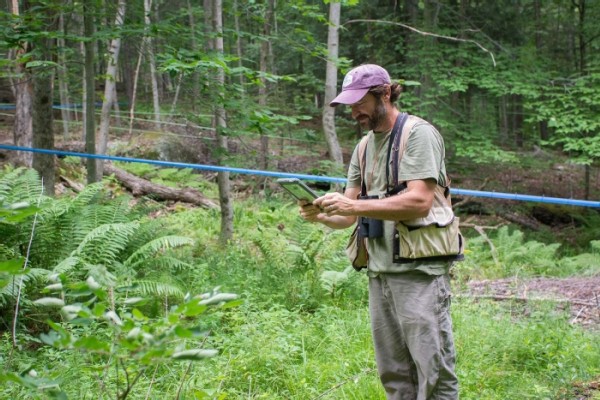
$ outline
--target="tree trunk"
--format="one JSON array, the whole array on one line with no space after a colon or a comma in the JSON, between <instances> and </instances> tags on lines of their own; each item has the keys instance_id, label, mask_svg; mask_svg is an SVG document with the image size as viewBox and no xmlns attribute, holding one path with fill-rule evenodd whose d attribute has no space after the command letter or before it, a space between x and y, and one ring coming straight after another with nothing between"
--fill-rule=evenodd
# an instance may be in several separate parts
<instances>
[{"instance_id":1,"label":"tree trunk","mask_svg":"<svg viewBox=\"0 0 600 400\"><path fill-rule=\"evenodd\" d=\"M116 99L116 90L117 68L121 43L120 32L116 37L111 40L108 56L106 74L104 98L102 108L99 133L98 154L106 154L108 145L110 121L111 121L111 110ZM126 4L126 0L119 0L114 26L114 29L118 31L123 26ZM103 171L103 161L98 159L97 168L97 180L101 180Z\"/></svg>"},{"instance_id":2,"label":"tree trunk","mask_svg":"<svg viewBox=\"0 0 600 400\"><path fill-rule=\"evenodd\" d=\"M86 147L86 153L91 154L95 154L95 122L94 111L95 95L94 52L94 43L91 39L84 43L85 59L85 68L84 72L85 80L84 84L85 90L85 123L84 127ZM94 30L94 0L83 0L83 6L84 36L89 39L93 38ZM99 181L96 172L96 161L91 158L86 159L87 173L87 182L91 183Z\"/></svg>"},{"instance_id":3,"label":"tree trunk","mask_svg":"<svg viewBox=\"0 0 600 400\"><path fill-rule=\"evenodd\" d=\"M133 86L130 105L129 114L129 126L128 137L130 141L132 137L133 125L135 117L135 108L137 96L137 89L139 78L140 71L143 55L144 40L142 42L142 48L139 53L133 79Z\"/></svg>"},{"instance_id":4,"label":"tree trunk","mask_svg":"<svg viewBox=\"0 0 600 400\"><path fill-rule=\"evenodd\" d=\"M65 54L64 52L66 48L64 37L62 35L66 34L64 22L64 13L61 9L59 16L59 35L57 39L58 61L59 66L57 69L57 75L59 86L59 92L61 107L61 114L64 140L66 140L70 137L69 130L69 126L71 117L69 93L68 94L67 73L66 75L67 67Z\"/></svg>"},{"instance_id":5,"label":"tree trunk","mask_svg":"<svg viewBox=\"0 0 600 400\"><path fill-rule=\"evenodd\" d=\"M220 171L218 175L219 197L221 209L221 225L220 240L223 244L227 243L233 239L233 204L231 194L229 172L224 171ZM226 154L228 150L228 142L227 137L222 134L222 130L227 127L224 105L223 106L225 91L225 71L220 67L217 78L217 91L219 98L216 105L215 114L216 128L219 151L219 165L222 161L222 154ZM223 28L222 13L222 0L214 0L213 7L213 24L214 30L217 35L214 42L214 48L217 52L222 54L224 50L223 37L222 32Z\"/></svg>"},{"instance_id":6,"label":"tree trunk","mask_svg":"<svg viewBox=\"0 0 600 400\"><path fill-rule=\"evenodd\" d=\"M513 128L515 143L516 147L522 148L524 144L524 140L523 123L524 119L523 112L523 100L521 95L512 95L513 105Z\"/></svg>"},{"instance_id":7,"label":"tree trunk","mask_svg":"<svg viewBox=\"0 0 600 400\"><path fill-rule=\"evenodd\" d=\"M197 53L199 48L197 38L196 22L192 6L190 0L187 0L188 18L190 26L191 36L191 50L195 53ZM191 96L192 100L191 103L193 112L196 112L196 103L199 98L200 88L200 75L197 69L192 72L192 91Z\"/></svg>"},{"instance_id":8,"label":"tree trunk","mask_svg":"<svg viewBox=\"0 0 600 400\"><path fill-rule=\"evenodd\" d=\"M341 4L339 1L331 1L330 6L328 40L328 57L326 65L325 96L324 101L322 118L323 128L329 151L329 157L340 169L343 165L343 154L337 137L335 125L335 108L328 105L336 95L337 85L337 66L339 43L339 35L338 31L340 22Z\"/></svg>"},{"instance_id":9,"label":"tree trunk","mask_svg":"<svg viewBox=\"0 0 600 400\"><path fill-rule=\"evenodd\" d=\"M34 134L33 137L33 148L54 149L53 114L52 104L53 92L52 83L53 73L48 70L44 71L36 71L33 78L33 91L34 95L33 108L33 118L32 125ZM42 179L45 195L54 196L55 172L55 159L54 155L49 154L33 153L32 167L38 172ZM49 58L48 50L50 46L46 46L43 51L46 59Z\"/></svg>"},{"instance_id":10,"label":"tree trunk","mask_svg":"<svg viewBox=\"0 0 600 400\"><path fill-rule=\"evenodd\" d=\"M156 65L154 56L153 41L149 33L151 25L150 16L152 9L152 0L144 0L144 5L145 15L144 19L145 27L145 35L144 40L145 44L146 56L149 63L152 89L152 94L155 126L157 130L161 130L161 123L159 92L157 78Z\"/></svg>"},{"instance_id":11,"label":"tree trunk","mask_svg":"<svg viewBox=\"0 0 600 400\"><path fill-rule=\"evenodd\" d=\"M498 107L499 135L502 145L508 145L509 139L509 122L507 104L507 95L499 96L498 103Z\"/></svg>"},{"instance_id":12,"label":"tree trunk","mask_svg":"<svg viewBox=\"0 0 600 400\"><path fill-rule=\"evenodd\" d=\"M115 167L111 163L106 163L104 167L104 173L107 175L113 175L127 188L131 191L134 196L139 196L148 195L159 200L168 200L186 202L206 208L214 208L218 207L213 201L207 198L201 193L191 188L179 189L168 187L151 182Z\"/></svg>"},{"instance_id":13,"label":"tree trunk","mask_svg":"<svg viewBox=\"0 0 600 400\"><path fill-rule=\"evenodd\" d=\"M33 100L32 109L33 113L32 126L33 135L32 140L34 148L54 150L53 115L53 90L54 68L46 66L41 66L32 70L33 84ZM55 170L54 155L33 153L32 166L41 176L45 194L49 196L54 196ZM36 50L37 55L36 60L43 63L52 61L52 57L56 52L56 42L49 38L37 38L33 46ZM58 27L56 23L58 17L53 10L41 8L38 16L46 28L55 31Z\"/></svg>"},{"instance_id":14,"label":"tree trunk","mask_svg":"<svg viewBox=\"0 0 600 400\"><path fill-rule=\"evenodd\" d=\"M435 120L435 114L436 108L431 101L429 101L428 97L435 85L435 82L428 69L423 69L421 80L422 84L419 89L420 93L420 98L424 105L422 111L426 119ZM423 12L425 29L429 32L433 32L437 31L438 21L438 15L440 4L435 0L425 0ZM425 57L431 58L436 51L436 38L426 36L417 40L422 44L425 51Z\"/></svg>"},{"instance_id":15,"label":"tree trunk","mask_svg":"<svg viewBox=\"0 0 600 400\"><path fill-rule=\"evenodd\" d=\"M238 8L238 1L234 0L233 5L234 19L234 23L236 35L236 55L238 59L238 66L240 69L243 67L243 63L242 38L239 19ZM242 92L242 97L244 94L244 85L245 83L244 74L239 74L240 84Z\"/></svg>"},{"instance_id":16,"label":"tree trunk","mask_svg":"<svg viewBox=\"0 0 600 400\"><path fill-rule=\"evenodd\" d=\"M263 25L263 39L261 43L259 61L259 68L261 73L260 84L258 91L258 103L261 108L266 108L267 104L268 88L268 82L264 76L268 72L269 62L268 64L271 43L270 45L271 24L273 11L273 0L267 0ZM269 140L268 136L261 134L260 139L261 146L260 159L260 167L264 170L268 169L269 145Z\"/></svg>"},{"instance_id":17,"label":"tree trunk","mask_svg":"<svg viewBox=\"0 0 600 400\"><path fill-rule=\"evenodd\" d=\"M21 44L17 50L12 52L16 61L17 59L15 75L20 77L16 79L11 79L11 86L15 100L15 112L13 132L13 137L14 145L22 147L32 147L32 93L33 89L31 81L31 76L24 63L18 60L28 51L28 45L26 42ZM31 168L32 162L32 153L28 152L16 152L16 164ZM12 0L12 15L18 16L20 14L19 5L17 0Z\"/></svg>"}]
</instances>

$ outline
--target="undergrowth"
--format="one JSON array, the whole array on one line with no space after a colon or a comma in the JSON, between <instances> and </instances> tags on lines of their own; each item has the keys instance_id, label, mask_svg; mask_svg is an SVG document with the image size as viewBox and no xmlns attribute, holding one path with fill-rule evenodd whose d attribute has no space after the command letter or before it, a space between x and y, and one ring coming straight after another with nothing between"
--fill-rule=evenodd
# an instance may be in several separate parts
<instances>
[{"instance_id":1,"label":"undergrowth","mask_svg":"<svg viewBox=\"0 0 600 400\"><path fill-rule=\"evenodd\" d=\"M367 302L367 277L349 268L343 250L350 232L335 231L301 221L295 206L279 196L235 201L235 236L233 242L224 247L218 243L219 211L181 206L155 214L160 218L148 218L144 201L133 208L127 198L109 196L100 185L88 187L85 192L55 199L43 198L35 208L13 205L39 199L39 184L30 172L0 172L0 211L0 229L3 234L0 249L0 297L4 316L12 315L16 298L12 283L24 278L24 293L15 347L8 317L0 331L0 398L134 398L259 399L385 399L375 370ZM459 299L453 303L454 330L458 355L457 365L462 399L568 399L578 382L589 382L600 376L600 334L569 324L568 315L548 300L523 304ZM476 236L467 241L466 260L455 267L455 285L474 279L513 277L592 275L600 272L600 242L593 240L585 253L560 257L559 246L528 240L522 232L505 226L486 238ZM209 316L188 293L196 293L216 287L204 300L223 292L236 293L241 300L235 308L216 308ZM192 345L216 349L215 357L193 361L172 359L175 353ZM59 301L78 306L76 324L59 309L45 305ZM35 232L29 269L21 270L30 232ZM16 218L18 207L24 212L22 219ZM18 179L28 180L25 186L17 185ZM33 227L35 211L41 219Z\"/></svg>"}]
</instances>

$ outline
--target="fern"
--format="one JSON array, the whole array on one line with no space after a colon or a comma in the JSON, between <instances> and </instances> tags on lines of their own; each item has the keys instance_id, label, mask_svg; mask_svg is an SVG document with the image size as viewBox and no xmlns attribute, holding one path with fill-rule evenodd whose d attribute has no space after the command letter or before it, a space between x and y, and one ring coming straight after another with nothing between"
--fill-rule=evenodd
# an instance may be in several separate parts
<instances>
[{"instance_id":1,"label":"fern","mask_svg":"<svg viewBox=\"0 0 600 400\"><path fill-rule=\"evenodd\" d=\"M156 256L156 254L170 249L193 244L193 240L189 238L180 236L164 236L153 240L145 244L132 254L124 263L133 267L137 267L149 259Z\"/></svg>"},{"instance_id":2,"label":"fern","mask_svg":"<svg viewBox=\"0 0 600 400\"><path fill-rule=\"evenodd\" d=\"M102 182L96 183L87 185L74 199L70 201L70 207L76 208L80 208L92 203L96 200L99 199L100 195L104 188Z\"/></svg>"},{"instance_id":3,"label":"fern","mask_svg":"<svg viewBox=\"0 0 600 400\"><path fill-rule=\"evenodd\" d=\"M192 268L195 267L191 264L174 257L166 256L160 256L147 261L142 265L147 269L161 271L167 271L173 273L181 272L181 271L194 269Z\"/></svg>"},{"instance_id":4,"label":"fern","mask_svg":"<svg viewBox=\"0 0 600 400\"><path fill-rule=\"evenodd\" d=\"M159 297L170 297L183 298L185 294L180 286L170 282L161 281L157 280L135 280L132 285L132 291L141 295L151 295Z\"/></svg>"},{"instance_id":5,"label":"fern","mask_svg":"<svg viewBox=\"0 0 600 400\"><path fill-rule=\"evenodd\" d=\"M74 270L76 266L80 264L81 260L77 257L70 256L60 261L57 265L52 268L53 273L61 274L68 273Z\"/></svg>"},{"instance_id":6,"label":"fern","mask_svg":"<svg viewBox=\"0 0 600 400\"><path fill-rule=\"evenodd\" d=\"M342 271L335 271L329 270L322 273L320 278L321 280L322 286L328 293L331 297L335 297L337 293L343 290L344 285L346 285L350 277L350 274L354 272L354 268L350 266Z\"/></svg>"},{"instance_id":7,"label":"fern","mask_svg":"<svg viewBox=\"0 0 600 400\"><path fill-rule=\"evenodd\" d=\"M127 223L118 223L101 225L91 231L79 244L76 250L73 252L73 256L79 256L86 259L88 262L105 263L109 263L117 259L120 252L126 247L129 237L133 235L139 226L139 222L131 222Z\"/></svg>"},{"instance_id":8,"label":"fern","mask_svg":"<svg viewBox=\"0 0 600 400\"><path fill-rule=\"evenodd\" d=\"M22 294L21 302L26 299L25 293L27 288L31 285L37 284L45 282L48 272L47 270L35 268L25 269L23 274L16 275L11 283L5 286L0 288L0 307L4 307L11 303L11 299L16 299L18 290L22 282Z\"/></svg>"},{"instance_id":9,"label":"fern","mask_svg":"<svg viewBox=\"0 0 600 400\"><path fill-rule=\"evenodd\" d=\"M3 199L5 203L13 203L22 202L37 203L38 200L42 191L42 187L41 182L37 173L35 170L31 169L18 168L3 175L0 179L0 199Z\"/></svg>"}]
</instances>

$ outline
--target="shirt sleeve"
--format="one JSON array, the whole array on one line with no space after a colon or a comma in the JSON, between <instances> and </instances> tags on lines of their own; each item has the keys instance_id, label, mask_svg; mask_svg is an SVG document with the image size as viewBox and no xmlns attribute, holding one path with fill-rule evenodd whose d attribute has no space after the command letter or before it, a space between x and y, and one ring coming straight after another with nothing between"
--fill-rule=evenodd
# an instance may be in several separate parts
<instances>
[{"instance_id":1,"label":"shirt sleeve","mask_svg":"<svg viewBox=\"0 0 600 400\"><path fill-rule=\"evenodd\" d=\"M347 177L347 188L353 188L361 186L361 181L360 166L358 158L358 151L359 145L357 144L352 155L349 165Z\"/></svg>"},{"instance_id":2,"label":"shirt sleeve","mask_svg":"<svg viewBox=\"0 0 600 400\"><path fill-rule=\"evenodd\" d=\"M406 145L406 149L399 164L399 173L398 177L400 182L406 181L417 180L433 179L441 185L445 184L444 179L445 172L444 161L445 152L443 139L437 130L430 123L423 123L415 126L408 139Z\"/></svg>"}]
</instances>

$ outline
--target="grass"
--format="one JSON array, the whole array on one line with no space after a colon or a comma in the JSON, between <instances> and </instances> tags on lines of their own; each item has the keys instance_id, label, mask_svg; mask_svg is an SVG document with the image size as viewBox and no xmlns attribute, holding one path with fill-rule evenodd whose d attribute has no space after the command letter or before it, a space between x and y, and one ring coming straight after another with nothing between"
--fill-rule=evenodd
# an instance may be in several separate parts
<instances>
[{"instance_id":1,"label":"grass","mask_svg":"<svg viewBox=\"0 0 600 400\"><path fill-rule=\"evenodd\" d=\"M192 270L180 272L179 278L191 292L200 292L220 285L224 291L238 293L245 302L240 307L219 311L203 322L209 346L220 350L218 357L194 363L168 360L146 370L128 399L161 398L204 399L324 399L381 400L385 398L376 373L369 323L366 276L352 272L333 290L321 281L322 272L333 270L340 272L348 265L342 253L348 232L332 231L300 221L294 207L274 194L268 201L237 201L235 213L236 240L224 249L216 243L220 215L214 210L178 208L163 220L180 234L195 238L196 246L183 251L181 256L195 266ZM569 324L569 316L550 301L519 303L461 298L454 301L452 309L457 353L457 369L462 399L492 400L519 399L573 399L587 382L597 381L600 376L600 332ZM55 380L71 399L112 399L127 377L118 375L105 357L84 357L76 351L61 351L40 344L37 333L28 336L24 326L19 332L20 340L26 345L11 352L10 334L4 332L0 346L0 370L17 372L27 377L31 368L41 377ZM498 253L496 261L489 254L489 243L479 240L469 241L469 259L457 269L457 287L473 277L491 279L512 275L533 276L541 273L558 274L567 261L557 258L556 247L525 240L522 234L507 230L490 237ZM49 393L6 381L0 387L0 398L21 399L51 398ZM571 273L591 273L589 260L597 260L597 251L594 247L588 258L568 259ZM89 335L106 336L110 331L100 328Z\"/></svg>"},{"instance_id":2,"label":"grass","mask_svg":"<svg viewBox=\"0 0 600 400\"><path fill-rule=\"evenodd\" d=\"M221 313L219 326L213 333L212 344L221 350L220 356L205 362L195 363L184 380L188 364L161 365L156 371L148 371L130 398L143 399L151 387L151 398L160 395L174 396L182 382L183 398L203 398L193 395L202 391L213 394L210 398L243 399L384 399L376 374L366 304L355 303L347 307L325 303L315 314L286 309L278 305L252 305L247 303L241 308ZM495 399L558 399L573 388L575 382L588 382L600 376L600 335L569 324L567 316L556 312L551 302L529 303L527 312L510 303L476 302L461 299L453 304L454 331L458 355L457 370L460 381L462 399L490 400ZM35 368L38 373L57 379L70 398L85 398L86 394L98 393L100 366L82 362L76 353L59 352L51 348L43 347L35 351L22 351L17 354L18 369ZM32 393L9 385L0 389L4 398L30 398ZM106 382L109 386L116 377L108 371ZM3 342L3 354L8 354L7 342Z\"/></svg>"}]
</instances>

